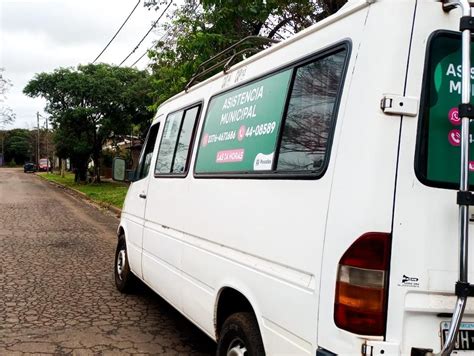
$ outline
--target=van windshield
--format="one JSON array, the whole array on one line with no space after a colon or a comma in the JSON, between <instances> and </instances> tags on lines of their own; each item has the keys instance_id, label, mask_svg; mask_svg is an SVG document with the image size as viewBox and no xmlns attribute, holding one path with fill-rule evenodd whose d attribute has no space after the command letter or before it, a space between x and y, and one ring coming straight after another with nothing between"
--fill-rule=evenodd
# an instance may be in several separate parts
<instances>
[{"instance_id":1,"label":"van windshield","mask_svg":"<svg viewBox=\"0 0 474 356\"><path fill-rule=\"evenodd\" d=\"M421 104L415 167L417 175L421 182L430 186L455 189L459 186L460 166L460 140L461 120L458 116L458 106L461 102L461 34L449 31L438 31L431 36L428 46L423 85ZM469 177L471 185L474 179L474 152L471 138L470 172ZM471 56L474 55L471 47Z\"/></svg>"}]
</instances>

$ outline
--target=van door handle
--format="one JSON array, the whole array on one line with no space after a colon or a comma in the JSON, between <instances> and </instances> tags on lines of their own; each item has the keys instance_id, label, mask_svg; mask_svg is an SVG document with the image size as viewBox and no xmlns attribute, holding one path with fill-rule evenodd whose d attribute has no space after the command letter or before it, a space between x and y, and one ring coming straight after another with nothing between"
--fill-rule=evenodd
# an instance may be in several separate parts
<instances>
[{"instance_id":1,"label":"van door handle","mask_svg":"<svg viewBox=\"0 0 474 356\"><path fill-rule=\"evenodd\" d=\"M147 197L147 195L143 193L139 194L139 197L143 199L146 199Z\"/></svg>"}]
</instances>

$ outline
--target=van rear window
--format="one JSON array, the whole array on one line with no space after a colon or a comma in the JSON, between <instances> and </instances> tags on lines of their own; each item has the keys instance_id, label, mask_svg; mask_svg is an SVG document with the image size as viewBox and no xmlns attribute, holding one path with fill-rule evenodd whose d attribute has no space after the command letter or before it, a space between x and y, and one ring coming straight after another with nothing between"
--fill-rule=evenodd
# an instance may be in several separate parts
<instances>
[{"instance_id":1,"label":"van rear window","mask_svg":"<svg viewBox=\"0 0 474 356\"><path fill-rule=\"evenodd\" d=\"M460 168L460 140L461 120L458 116L458 106L461 102L461 34L449 31L438 31L433 34L429 41L427 52L421 104L415 164L416 173L421 182L430 186L455 189L459 186ZM471 134L470 163L470 171L469 178L471 183L474 176L474 151L473 140ZM474 71L471 70L471 78L474 79ZM474 56L474 52L471 48L471 56Z\"/></svg>"},{"instance_id":2,"label":"van rear window","mask_svg":"<svg viewBox=\"0 0 474 356\"><path fill-rule=\"evenodd\" d=\"M238 174L243 175L269 174L276 176L300 174L322 175L327 161L327 155L333 132L337 107L342 87L343 77L348 51L345 46L301 64L215 96L210 101L199 144L195 168L196 175L205 174Z\"/></svg>"}]
</instances>

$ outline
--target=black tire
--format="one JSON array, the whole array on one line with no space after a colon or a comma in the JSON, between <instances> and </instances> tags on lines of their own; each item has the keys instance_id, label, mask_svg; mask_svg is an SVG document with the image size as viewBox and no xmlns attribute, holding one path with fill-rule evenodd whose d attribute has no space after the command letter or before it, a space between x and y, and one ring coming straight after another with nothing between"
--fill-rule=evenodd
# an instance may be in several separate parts
<instances>
[{"instance_id":1,"label":"black tire","mask_svg":"<svg viewBox=\"0 0 474 356\"><path fill-rule=\"evenodd\" d=\"M137 285L137 277L131 272L128 261L128 257L126 245L124 236L119 236L115 257L114 272L116 288L123 293L130 293L134 291Z\"/></svg>"},{"instance_id":2,"label":"black tire","mask_svg":"<svg viewBox=\"0 0 474 356\"><path fill-rule=\"evenodd\" d=\"M216 356L231 356L235 355L254 356L261 356L265 355L264 348L257 321L254 315L248 312L241 312L230 315L225 321L220 332L217 348Z\"/></svg>"}]
</instances>

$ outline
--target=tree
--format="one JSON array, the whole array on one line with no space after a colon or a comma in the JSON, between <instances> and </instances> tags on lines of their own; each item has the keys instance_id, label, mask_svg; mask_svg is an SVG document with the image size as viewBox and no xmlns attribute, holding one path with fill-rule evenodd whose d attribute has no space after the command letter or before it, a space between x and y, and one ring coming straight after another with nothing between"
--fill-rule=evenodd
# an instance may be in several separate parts
<instances>
[{"instance_id":1,"label":"tree","mask_svg":"<svg viewBox=\"0 0 474 356\"><path fill-rule=\"evenodd\" d=\"M58 156L62 158L70 157L77 170L77 178L84 181L89 157L93 158L96 182L100 182L100 159L104 143L115 134L127 134L133 125L148 127L154 113L148 109L153 104L152 88L148 72L130 68L122 68L105 64L78 65L77 69L69 68L60 68L50 73L37 73L24 89L24 93L32 97L44 97L47 101L45 111L51 115L52 125L56 132L54 139Z\"/></svg>"},{"instance_id":2,"label":"tree","mask_svg":"<svg viewBox=\"0 0 474 356\"><path fill-rule=\"evenodd\" d=\"M94 149L93 135L89 133L93 130L90 126L88 121L83 119L81 115L76 116L76 112L71 111L64 114L62 118L61 123L55 130L53 139L56 149L57 156L63 159L69 158L75 170L75 182L86 181L86 175L89 159Z\"/></svg>"},{"instance_id":3,"label":"tree","mask_svg":"<svg viewBox=\"0 0 474 356\"><path fill-rule=\"evenodd\" d=\"M5 125L13 122L15 118L15 114L13 112L11 108L1 105L1 103L6 99L6 94L12 85L10 80L6 79L3 74L5 68L0 68L0 128Z\"/></svg>"},{"instance_id":4,"label":"tree","mask_svg":"<svg viewBox=\"0 0 474 356\"><path fill-rule=\"evenodd\" d=\"M17 163L23 163L29 160L32 154L33 148L31 140L31 131L24 129L13 129L5 132L5 140L4 144L5 150L5 161L8 162L13 160Z\"/></svg>"},{"instance_id":5,"label":"tree","mask_svg":"<svg viewBox=\"0 0 474 356\"><path fill-rule=\"evenodd\" d=\"M177 93L183 90L185 85L196 71L199 65L216 54L245 37L258 35L274 39L284 39L337 11L346 2L341 0L313 0L305 2L298 2L286 0L269 0L265 1L245 0L202 0L200 7L189 1L175 10L172 16L173 20L163 27L167 34L163 38L155 43L155 47L149 51L148 55L152 61L151 67L155 86L158 93L157 105ZM164 5L155 1L146 4L150 7ZM262 45L258 45L259 50L266 47Z\"/></svg>"}]
</instances>

